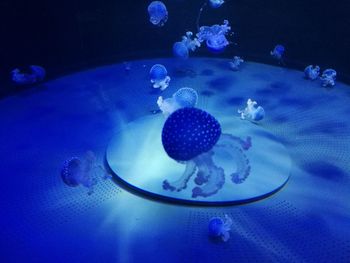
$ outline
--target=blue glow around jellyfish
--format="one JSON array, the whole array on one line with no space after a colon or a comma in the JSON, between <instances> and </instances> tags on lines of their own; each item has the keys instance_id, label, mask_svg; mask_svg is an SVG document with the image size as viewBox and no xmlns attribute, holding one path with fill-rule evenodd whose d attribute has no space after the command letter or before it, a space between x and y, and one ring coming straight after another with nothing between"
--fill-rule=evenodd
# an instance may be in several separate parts
<instances>
[{"instance_id":1,"label":"blue glow around jellyfish","mask_svg":"<svg viewBox=\"0 0 350 263\"><path fill-rule=\"evenodd\" d=\"M250 168L249 161L244 152L248 150L251 146L251 137L244 140L229 134L225 134L221 133L221 127L219 122L210 114L202 110L195 108L189 108L185 107L177 110L168 117L163 127L162 134L162 141L164 149L169 157L186 165L185 171L178 180L171 182L166 179L163 183L163 189L171 191L180 191L187 188L187 184L191 177L195 175L194 181L197 186L192 189L192 197L207 197L216 194L223 186L225 182L225 170L215 164L213 157L216 153L220 156L224 155L232 158L232 165L236 168L234 172L230 174L232 182L236 184L243 183L250 174Z\"/></svg>"},{"instance_id":2,"label":"blue glow around jellyfish","mask_svg":"<svg viewBox=\"0 0 350 263\"><path fill-rule=\"evenodd\" d=\"M283 56L285 52L285 47L282 45L276 45L272 51L270 53L271 56L280 62L284 61L283 60Z\"/></svg>"},{"instance_id":3,"label":"blue glow around jellyfish","mask_svg":"<svg viewBox=\"0 0 350 263\"><path fill-rule=\"evenodd\" d=\"M315 80L319 77L320 73L320 67L316 65L317 66L310 65L306 67L304 71L304 75L306 79Z\"/></svg>"},{"instance_id":4,"label":"blue glow around jellyfish","mask_svg":"<svg viewBox=\"0 0 350 263\"><path fill-rule=\"evenodd\" d=\"M215 217L210 219L208 226L208 234L210 238L216 239L218 238L225 242L229 241L230 236L230 232L233 222L231 218L227 215L226 214L224 219L223 219L219 217Z\"/></svg>"},{"instance_id":5,"label":"blue glow around jellyfish","mask_svg":"<svg viewBox=\"0 0 350 263\"><path fill-rule=\"evenodd\" d=\"M199 28L199 32L196 35L199 42L201 43L205 41L207 48L211 51L215 53L221 52L230 44L226 37L226 36L231 30L228 20L224 20L223 25L203 26Z\"/></svg>"},{"instance_id":6,"label":"blue glow around jellyfish","mask_svg":"<svg viewBox=\"0 0 350 263\"><path fill-rule=\"evenodd\" d=\"M335 86L336 83L335 82L337 74L337 72L333 69L327 69L323 71L320 80L321 78L322 86L325 87L331 87Z\"/></svg>"},{"instance_id":7,"label":"blue glow around jellyfish","mask_svg":"<svg viewBox=\"0 0 350 263\"><path fill-rule=\"evenodd\" d=\"M222 0L209 0L209 3L212 8L218 8L226 1Z\"/></svg>"},{"instance_id":8,"label":"blue glow around jellyfish","mask_svg":"<svg viewBox=\"0 0 350 263\"><path fill-rule=\"evenodd\" d=\"M171 79L170 78L166 69L163 65L159 64L156 64L152 66L152 67L149 74L150 74L150 80L153 85L153 88L160 88L160 90L165 90L169 85Z\"/></svg>"},{"instance_id":9,"label":"blue glow around jellyfish","mask_svg":"<svg viewBox=\"0 0 350 263\"><path fill-rule=\"evenodd\" d=\"M181 88L172 95L172 97L165 99L161 96L158 98L157 103L159 108L162 112L165 115L169 115L175 111L181 108L188 107L195 107L197 103L198 99L198 93L193 89L188 87L184 87L182 88Z\"/></svg>"},{"instance_id":10,"label":"blue glow around jellyfish","mask_svg":"<svg viewBox=\"0 0 350 263\"><path fill-rule=\"evenodd\" d=\"M148 9L149 19L152 24L160 27L164 25L168 19L168 12L166 7L164 3L160 1L154 1L149 4Z\"/></svg>"}]
</instances>

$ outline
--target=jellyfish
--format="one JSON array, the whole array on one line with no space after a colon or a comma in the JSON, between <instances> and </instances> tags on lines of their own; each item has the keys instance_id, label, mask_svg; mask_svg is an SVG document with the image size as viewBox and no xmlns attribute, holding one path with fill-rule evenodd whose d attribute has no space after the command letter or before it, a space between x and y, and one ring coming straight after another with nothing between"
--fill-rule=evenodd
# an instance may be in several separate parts
<instances>
[{"instance_id":1,"label":"jellyfish","mask_svg":"<svg viewBox=\"0 0 350 263\"><path fill-rule=\"evenodd\" d=\"M149 4L148 9L149 19L152 24L160 27L164 25L167 22L168 18L168 12L164 3L160 1L154 1Z\"/></svg>"},{"instance_id":2,"label":"jellyfish","mask_svg":"<svg viewBox=\"0 0 350 263\"><path fill-rule=\"evenodd\" d=\"M276 45L273 50L273 51L270 52L270 55L274 58L280 62L278 63L283 63L283 56L285 51L285 47L282 45Z\"/></svg>"},{"instance_id":3,"label":"jellyfish","mask_svg":"<svg viewBox=\"0 0 350 263\"><path fill-rule=\"evenodd\" d=\"M164 115L169 115L175 111L180 108L189 107L195 107L197 103L198 99L198 93L193 89L188 87L185 87L181 88L172 95L172 97L165 99L161 96L157 99L157 104L159 108Z\"/></svg>"},{"instance_id":4,"label":"jellyfish","mask_svg":"<svg viewBox=\"0 0 350 263\"><path fill-rule=\"evenodd\" d=\"M306 67L304 71L305 78L308 79L313 80L317 79L320 73L320 67L318 65L314 66L312 65L310 65Z\"/></svg>"},{"instance_id":5,"label":"jellyfish","mask_svg":"<svg viewBox=\"0 0 350 263\"><path fill-rule=\"evenodd\" d=\"M328 69L324 70L321 76L322 86L325 87L331 87L335 86L335 82L337 73L334 69Z\"/></svg>"},{"instance_id":6,"label":"jellyfish","mask_svg":"<svg viewBox=\"0 0 350 263\"><path fill-rule=\"evenodd\" d=\"M249 161L244 152L248 150L251 146L251 137L244 140L230 134L222 133L220 123L209 113L200 109L185 107L177 110L170 115L165 122L162 132L162 141L163 147L168 156L176 161L185 165L185 170L179 179L171 182L167 180L163 181L163 189L166 190L179 192L187 188L187 185L192 176L197 176L194 180L196 185L192 190L192 198L203 197L208 197L217 193L223 186L225 182L225 170L216 164L213 157L221 153L231 159L236 168L230 175L232 182L236 184L243 183L248 177L250 173L250 168Z\"/></svg>"},{"instance_id":7,"label":"jellyfish","mask_svg":"<svg viewBox=\"0 0 350 263\"><path fill-rule=\"evenodd\" d=\"M61 178L65 184L71 187L76 187L80 185L84 186L84 187L88 188L88 195L91 195L94 191L94 187L98 181L98 177L103 174L102 178L105 179L112 178L105 170L102 166L97 164L95 154L89 150L82 159L78 157L72 157L66 160L63 165L61 171Z\"/></svg>"},{"instance_id":8,"label":"jellyfish","mask_svg":"<svg viewBox=\"0 0 350 263\"><path fill-rule=\"evenodd\" d=\"M222 0L209 0L210 6L213 8L218 8L226 1Z\"/></svg>"},{"instance_id":9,"label":"jellyfish","mask_svg":"<svg viewBox=\"0 0 350 263\"><path fill-rule=\"evenodd\" d=\"M186 59L189 57L189 53L190 51L194 52L197 48L201 46L201 44L198 40L197 38L193 38L193 33L190 31L189 31L182 37L182 41L180 42L175 42L173 46L173 53L175 57Z\"/></svg>"},{"instance_id":10,"label":"jellyfish","mask_svg":"<svg viewBox=\"0 0 350 263\"><path fill-rule=\"evenodd\" d=\"M214 217L210 219L208 226L208 233L209 237L214 239L218 239L218 238L225 242L229 241L230 236L230 232L233 222L231 218L226 214L225 215L223 220L221 217Z\"/></svg>"},{"instance_id":11,"label":"jellyfish","mask_svg":"<svg viewBox=\"0 0 350 263\"><path fill-rule=\"evenodd\" d=\"M159 88L163 91L164 90L169 86L170 78L167 74L168 74L166 69L163 65L159 64L154 64L156 65L153 65L150 71L150 73L151 83L153 84L153 88Z\"/></svg>"},{"instance_id":12,"label":"jellyfish","mask_svg":"<svg viewBox=\"0 0 350 263\"><path fill-rule=\"evenodd\" d=\"M230 69L234 71L238 71L240 67L240 66L244 61L243 59L238 56L234 56L233 61L231 62L229 62Z\"/></svg>"},{"instance_id":13,"label":"jellyfish","mask_svg":"<svg viewBox=\"0 0 350 263\"><path fill-rule=\"evenodd\" d=\"M238 113L240 113L242 121L246 119L253 122L257 122L261 120L265 117L265 113L264 109L260 106L257 107L257 102L250 99L248 99L247 103L247 107L243 110L238 110Z\"/></svg>"},{"instance_id":14,"label":"jellyfish","mask_svg":"<svg viewBox=\"0 0 350 263\"><path fill-rule=\"evenodd\" d=\"M228 39L227 41L226 35L230 32L231 28L229 24L228 20L224 20L223 25L203 26L199 28L199 32L196 35L199 42L201 43L205 41L207 48L211 51L215 53L218 53L223 51L229 44Z\"/></svg>"},{"instance_id":15,"label":"jellyfish","mask_svg":"<svg viewBox=\"0 0 350 263\"><path fill-rule=\"evenodd\" d=\"M13 82L19 85L32 84L34 84L38 82L43 81L46 75L46 72L44 68L40 66L35 65L31 65L28 70L27 70L23 72L21 70L17 68L11 71L11 78Z\"/></svg>"}]
</instances>

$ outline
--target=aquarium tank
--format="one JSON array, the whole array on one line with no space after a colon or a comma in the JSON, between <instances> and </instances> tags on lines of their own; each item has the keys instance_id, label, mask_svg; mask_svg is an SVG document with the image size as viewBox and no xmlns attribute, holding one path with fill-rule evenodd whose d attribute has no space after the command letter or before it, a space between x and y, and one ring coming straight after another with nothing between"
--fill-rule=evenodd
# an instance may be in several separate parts
<instances>
[{"instance_id":1,"label":"aquarium tank","mask_svg":"<svg viewBox=\"0 0 350 263\"><path fill-rule=\"evenodd\" d=\"M0 179L0 263L22 262L211 263L253 262L342 263L350 263L350 1L204 0L153 0L47 1L1 0L0 5Z\"/></svg>"}]
</instances>

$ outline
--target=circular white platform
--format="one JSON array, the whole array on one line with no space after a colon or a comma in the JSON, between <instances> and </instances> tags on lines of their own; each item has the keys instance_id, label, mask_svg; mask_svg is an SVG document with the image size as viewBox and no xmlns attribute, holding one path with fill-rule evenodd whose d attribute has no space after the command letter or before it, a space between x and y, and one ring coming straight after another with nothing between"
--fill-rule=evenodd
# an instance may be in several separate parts
<instances>
[{"instance_id":1,"label":"circular white platform","mask_svg":"<svg viewBox=\"0 0 350 263\"><path fill-rule=\"evenodd\" d=\"M223 168L225 175L223 186L213 190L214 193L207 196L194 196L192 190L197 187L206 188L205 183L200 186L195 183L196 174L183 178L186 165L175 161L168 156L162 147L161 136L162 128L166 118L160 114L140 118L128 124L114 136L108 147L106 157L109 165L116 177L132 188L148 195L162 199L185 203L209 204L237 204L249 202L264 198L280 190L287 183L290 172L291 162L288 152L278 139L266 130L257 125L232 116L228 117L213 114L220 122L223 134L230 134L243 140L251 136L252 145L250 149L241 151L250 162L245 164L250 171L249 176L241 183L235 183L230 176L238 167L237 160L232 159L229 152L214 152L213 161L217 167ZM188 186L170 190L163 187L165 180L173 185L186 185ZM236 140L236 148L241 148L240 143ZM241 166L244 159L239 157Z\"/></svg>"}]
</instances>

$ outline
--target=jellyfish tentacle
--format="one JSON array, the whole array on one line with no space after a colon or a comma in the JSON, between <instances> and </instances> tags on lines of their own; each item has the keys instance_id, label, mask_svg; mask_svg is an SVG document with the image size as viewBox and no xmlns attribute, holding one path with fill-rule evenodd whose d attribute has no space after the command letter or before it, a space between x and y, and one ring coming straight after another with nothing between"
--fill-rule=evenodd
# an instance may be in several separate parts
<instances>
[{"instance_id":1,"label":"jellyfish tentacle","mask_svg":"<svg viewBox=\"0 0 350 263\"><path fill-rule=\"evenodd\" d=\"M168 180L164 180L163 183L163 189L166 190L174 191L178 192L182 190L187 188L187 184L190 179L196 172L197 171L196 164L194 161L191 160L186 162L186 166L185 170L179 179L173 182L169 182Z\"/></svg>"},{"instance_id":2,"label":"jellyfish tentacle","mask_svg":"<svg viewBox=\"0 0 350 263\"><path fill-rule=\"evenodd\" d=\"M198 186L192 189L192 197L195 198L199 196L206 197L216 194L223 186L225 182L225 177L224 170L221 168L216 166L213 161L212 157L214 153L211 150L193 159L196 164L199 172L196 174L200 174L205 180L201 181L201 179L197 177L196 183L200 182L203 186L202 187Z\"/></svg>"}]
</instances>

